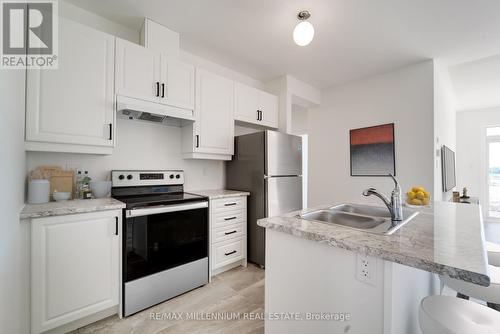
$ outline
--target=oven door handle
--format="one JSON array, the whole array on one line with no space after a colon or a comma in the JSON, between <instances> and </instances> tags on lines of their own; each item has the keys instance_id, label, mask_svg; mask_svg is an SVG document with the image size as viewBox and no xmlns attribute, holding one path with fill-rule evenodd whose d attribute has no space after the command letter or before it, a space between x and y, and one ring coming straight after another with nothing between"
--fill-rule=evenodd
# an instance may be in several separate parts
<instances>
[{"instance_id":1,"label":"oven door handle","mask_svg":"<svg viewBox=\"0 0 500 334\"><path fill-rule=\"evenodd\" d=\"M208 201L201 201L187 204L167 205L146 207L133 209L129 210L126 210L126 218L138 217L157 214L174 212L190 210L202 208L208 208Z\"/></svg>"}]
</instances>

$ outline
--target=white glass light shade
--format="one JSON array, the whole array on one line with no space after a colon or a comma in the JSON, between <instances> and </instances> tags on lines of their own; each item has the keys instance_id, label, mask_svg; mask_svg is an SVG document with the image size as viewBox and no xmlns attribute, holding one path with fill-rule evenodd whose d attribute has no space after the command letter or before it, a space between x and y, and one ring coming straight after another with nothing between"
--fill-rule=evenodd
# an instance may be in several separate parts
<instances>
[{"instance_id":1,"label":"white glass light shade","mask_svg":"<svg viewBox=\"0 0 500 334\"><path fill-rule=\"evenodd\" d=\"M293 38L295 43L300 46L305 46L309 44L312 40L314 36L314 28L312 24L306 21L301 21L303 22L298 23L294 29L293 34Z\"/></svg>"}]
</instances>

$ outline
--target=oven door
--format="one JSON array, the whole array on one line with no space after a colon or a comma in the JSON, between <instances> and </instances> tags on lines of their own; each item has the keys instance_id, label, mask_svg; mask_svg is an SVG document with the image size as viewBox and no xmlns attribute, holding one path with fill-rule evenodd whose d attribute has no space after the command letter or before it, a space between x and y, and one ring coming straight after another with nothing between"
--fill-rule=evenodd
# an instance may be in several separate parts
<instances>
[{"instance_id":1,"label":"oven door","mask_svg":"<svg viewBox=\"0 0 500 334\"><path fill-rule=\"evenodd\" d=\"M208 257L208 201L198 201L188 203L160 206L137 208L125 211L124 242L123 249L124 273L123 278L124 282L128 282L204 258Z\"/></svg>"}]
</instances>

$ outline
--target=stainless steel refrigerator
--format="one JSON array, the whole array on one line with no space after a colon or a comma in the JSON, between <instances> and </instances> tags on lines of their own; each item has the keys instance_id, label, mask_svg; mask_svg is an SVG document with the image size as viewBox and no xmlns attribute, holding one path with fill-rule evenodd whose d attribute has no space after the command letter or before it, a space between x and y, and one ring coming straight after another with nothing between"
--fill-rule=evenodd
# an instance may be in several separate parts
<instances>
[{"instance_id":1,"label":"stainless steel refrigerator","mask_svg":"<svg viewBox=\"0 0 500 334\"><path fill-rule=\"evenodd\" d=\"M257 225L257 220L261 218L270 217L293 211L302 209L302 137L289 135L273 131L263 131L235 137L234 155L232 161L226 162L226 185L228 189L248 191L250 195L248 201L247 229L248 233L248 260L265 267L265 229Z\"/></svg>"}]
</instances>

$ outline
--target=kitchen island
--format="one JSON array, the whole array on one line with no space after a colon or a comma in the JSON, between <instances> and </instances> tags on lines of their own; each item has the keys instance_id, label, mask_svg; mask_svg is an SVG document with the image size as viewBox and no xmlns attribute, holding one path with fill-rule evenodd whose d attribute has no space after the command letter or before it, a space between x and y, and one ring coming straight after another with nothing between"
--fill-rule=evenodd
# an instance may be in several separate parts
<instances>
[{"instance_id":1,"label":"kitchen island","mask_svg":"<svg viewBox=\"0 0 500 334\"><path fill-rule=\"evenodd\" d=\"M482 220L479 205L458 205L453 203L435 202L432 210L422 212L392 235L377 235L340 226L302 219L300 215L306 212L318 210L322 207L259 220L258 224L266 229L266 312L272 315L276 313L297 314L294 321L280 315L266 320L266 333L301 333L306 331L317 333L418 333L418 309L420 300L427 295L439 293L439 281L436 274L448 276L481 285L489 286L489 281Z\"/></svg>"}]
</instances>

